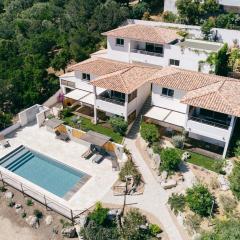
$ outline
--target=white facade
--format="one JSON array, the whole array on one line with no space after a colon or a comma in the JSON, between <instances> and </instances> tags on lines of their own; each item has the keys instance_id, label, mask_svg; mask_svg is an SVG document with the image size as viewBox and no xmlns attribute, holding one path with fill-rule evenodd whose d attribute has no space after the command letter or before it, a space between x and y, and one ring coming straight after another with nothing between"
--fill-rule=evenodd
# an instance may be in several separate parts
<instances>
[{"instance_id":1,"label":"white facade","mask_svg":"<svg viewBox=\"0 0 240 240\"><path fill-rule=\"evenodd\" d=\"M225 128L221 127L218 125L208 124L203 121L194 120L194 118L191 118L189 111L189 106L180 102L186 92L177 89L173 89L174 93L173 97L167 97L162 95L162 87L156 84L152 84L152 105L159 108L159 117L161 111L171 110L171 115L173 112L185 114L185 123L183 129L189 133L189 137L214 144L224 148L223 156L225 157L229 143L235 124L236 118L233 116L229 116L231 117L231 121L229 126ZM177 117L174 122L176 123L172 122L173 125L180 126ZM164 122L164 118L160 120ZM154 108L154 109L156 113L156 108ZM167 120L166 123L170 123ZM156 117L158 115L155 113Z\"/></svg>"},{"instance_id":2,"label":"white facade","mask_svg":"<svg viewBox=\"0 0 240 240\"><path fill-rule=\"evenodd\" d=\"M176 1L177 0L164 0L164 11L169 11L175 13L173 14L177 14L178 10L177 12Z\"/></svg>"},{"instance_id":3,"label":"white facade","mask_svg":"<svg viewBox=\"0 0 240 240\"><path fill-rule=\"evenodd\" d=\"M163 45L163 54L156 54L141 50L146 48L146 43L144 42L136 41L128 39L124 39L124 45L122 46L116 45L116 38L112 37L108 37L107 42L107 53L106 57L110 59L130 63L134 63L138 62L146 64L162 66L171 66L170 60L179 60L179 66L174 65L174 67L178 67L183 69L196 71L200 71L205 73L209 73L211 69L207 63L204 68L200 67L201 62L206 61L206 60L211 52L210 50L192 48L190 47L183 47L177 44L167 44ZM202 44L206 43L205 41L195 40L188 40L188 42L196 44ZM221 45L217 43L209 43L216 47L220 49Z\"/></svg>"}]
</instances>

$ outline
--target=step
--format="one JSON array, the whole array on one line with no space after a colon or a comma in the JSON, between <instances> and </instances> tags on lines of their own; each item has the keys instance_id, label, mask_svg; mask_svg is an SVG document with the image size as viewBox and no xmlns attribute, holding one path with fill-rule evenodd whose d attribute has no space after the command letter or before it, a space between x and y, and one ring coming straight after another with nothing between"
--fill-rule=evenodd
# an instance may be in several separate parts
<instances>
[{"instance_id":1,"label":"step","mask_svg":"<svg viewBox=\"0 0 240 240\"><path fill-rule=\"evenodd\" d=\"M20 162L31 155L33 154L30 152L28 152L26 153L20 157L16 160L12 162L8 165L5 167L9 170L10 170Z\"/></svg>"},{"instance_id":2,"label":"step","mask_svg":"<svg viewBox=\"0 0 240 240\"><path fill-rule=\"evenodd\" d=\"M6 165L7 166L19 158L23 155L27 153L29 151L25 149L22 149L15 154L10 157L6 158L8 159L3 159L5 160L1 162L1 166L5 167L6 169Z\"/></svg>"},{"instance_id":3,"label":"step","mask_svg":"<svg viewBox=\"0 0 240 240\"><path fill-rule=\"evenodd\" d=\"M35 156L33 155L32 153L29 157L21 161L19 164L15 165L15 167L11 169L12 172L16 171L16 170L30 160Z\"/></svg>"},{"instance_id":4,"label":"step","mask_svg":"<svg viewBox=\"0 0 240 240\"><path fill-rule=\"evenodd\" d=\"M8 158L9 158L14 155L22 149L24 149L24 147L25 146L21 145L15 149L1 158L0 159L0 165L2 161Z\"/></svg>"}]
</instances>

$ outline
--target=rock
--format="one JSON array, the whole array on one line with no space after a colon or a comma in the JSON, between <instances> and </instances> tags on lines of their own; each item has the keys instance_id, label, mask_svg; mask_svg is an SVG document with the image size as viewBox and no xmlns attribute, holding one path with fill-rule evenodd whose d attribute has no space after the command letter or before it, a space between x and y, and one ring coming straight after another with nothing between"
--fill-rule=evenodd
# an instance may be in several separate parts
<instances>
[{"instance_id":1,"label":"rock","mask_svg":"<svg viewBox=\"0 0 240 240\"><path fill-rule=\"evenodd\" d=\"M76 229L73 225L73 227L69 227L62 229L62 231L61 232L64 237L73 238L76 236Z\"/></svg>"},{"instance_id":2,"label":"rock","mask_svg":"<svg viewBox=\"0 0 240 240\"><path fill-rule=\"evenodd\" d=\"M220 190L225 191L229 190L230 188L230 184L228 180L229 179L226 179L223 175L219 175L218 180L220 186Z\"/></svg>"},{"instance_id":3,"label":"rock","mask_svg":"<svg viewBox=\"0 0 240 240\"><path fill-rule=\"evenodd\" d=\"M75 219L75 223L79 225L81 227L79 228L85 227L85 226L87 222L87 215L85 214L80 215L78 218Z\"/></svg>"},{"instance_id":4,"label":"rock","mask_svg":"<svg viewBox=\"0 0 240 240\"><path fill-rule=\"evenodd\" d=\"M182 161L186 161L191 157L190 153L186 151L186 152L183 153L181 159Z\"/></svg>"},{"instance_id":5,"label":"rock","mask_svg":"<svg viewBox=\"0 0 240 240\"><path fill-rule=\"evenodd\" d=\"M168 182L162 182L161 185L164 189L170 189L177 186L177 182L175 180L171 179L171 180L166 181Z\"/></svg>"},{"instance_id":6,"label":"rock","mask_svg":"<svg viewBox=\"0 0 240 240\"><path fill-rule=\"evenodd\" d=\"M27 224L34 228L38 228L39 226L39 222L37 217L32 215L31 215L27 217L26 220Z\"/></svg>"},{"instance_id":7,"label":"rock","mask_svg":"<svg viewBox=\"0 0 240 240\"><path fill-rule=\"evenodd\" d=\"M168 175L167 171L163 171L161 175L162 180L165 181L166 181L166 180L168 176Z\"/></svg>"},{"instance_id":8,"label":"rock","mask_svg":"<svg viewBox=\"0 0 240 240\"><path fill-rule=\"evenodd\" d=\"M15 205L15 209L19 209L22 208L22 205L18 203L16 204Z\"/></svg>"},{"instance_id":9,"label":"rock","mask_svg":"<svg viewBox=\"0 0 240 240\"><path fill-rule=\"evenodd\" d=\"M4 195L6 199L12 199L14 195L12 192L9 191L4 194Z\"/></svg>"},{"instance_id":10,"label":"rock","mask_svg":"<svg viewBox=\"0 0 240 240\"><path fill-rule=\"evenodd\" d=\"M15 210L17 214L20 214L22 212L22 208L20 207L21 208L16 208Z\"/></svg>"},{"instance_id":11,"label":"rock","mask_svg":"<svg viewBox=\"0 0 240 240\"><path fill-rule=\"evenodd\" d=\"M47 215L49 216L46 216L45 221L45 223L47 226L52 224L53 220L53 217L51 215Z\"/></svg>"}]
</instances>

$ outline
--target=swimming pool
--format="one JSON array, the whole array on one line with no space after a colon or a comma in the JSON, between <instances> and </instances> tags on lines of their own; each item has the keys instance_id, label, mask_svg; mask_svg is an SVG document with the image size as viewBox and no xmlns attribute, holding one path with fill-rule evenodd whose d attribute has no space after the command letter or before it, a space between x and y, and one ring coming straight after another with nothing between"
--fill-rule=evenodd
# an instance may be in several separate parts
<instances>
[{"instance_id":1,"label":"swimming pool","mask_svg":"<svg viewBox=\"0 0 240 240\"><path fill-rule=\"evenodd\" d=\"M11 152L0 159L0 164L1 166L18 175L43 188L56 195L63 198L73 190L76 185L81 186L89 179L89 175L80 171L74 169L56 161L46 156L21 145L17 148Z\"/></svg>"}]
</instances>

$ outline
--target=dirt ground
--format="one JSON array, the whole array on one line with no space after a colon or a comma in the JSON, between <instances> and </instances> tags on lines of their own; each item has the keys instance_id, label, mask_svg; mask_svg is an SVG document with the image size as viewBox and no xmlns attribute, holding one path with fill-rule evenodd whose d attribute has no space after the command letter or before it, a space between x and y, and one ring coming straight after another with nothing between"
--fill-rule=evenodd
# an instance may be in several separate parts
<instances>
[{"instance_id":1,"label":"dirt ground","mask_svg":"<svg viewBox=\"0 0 240 240\"><path fill-rule=\"evenodd\" d=\"M60 240L65 239L61 235L62 224L60 222L61 219L64 219L64 221L68 221L67 219L54 212L50 210L46 210L46 208L41 204L35 201L34 202L33 206L26 206L26 198L18 191L6 185L7 190L14 193L13 201L16 203L20 203L25 211L27 215L24 219L21 214L16 212L15 208L13 206L12 208L8 206L9 200L6 199L3 192L0 192L0 239L3 240ZM39 210L43 213L43 217L40 220L40 225L38 229L35 229L31 227L26 223L26 217L32 215L35 209ZM46 216L50 215L53 217L53 221L51 225L47 226L44 221ZM54 234L53 229L57 229L58 234Z\"/></svg>"}]
</instances>

